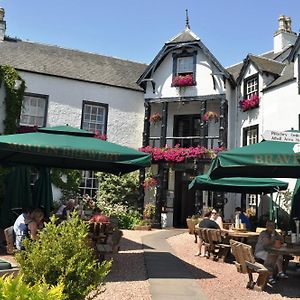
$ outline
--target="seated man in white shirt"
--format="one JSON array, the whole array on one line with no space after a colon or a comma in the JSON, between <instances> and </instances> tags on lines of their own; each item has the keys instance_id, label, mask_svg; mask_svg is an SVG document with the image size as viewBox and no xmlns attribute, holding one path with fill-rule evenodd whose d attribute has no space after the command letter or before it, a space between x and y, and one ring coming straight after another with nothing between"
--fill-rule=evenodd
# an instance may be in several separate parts
<instances>
[{"instance_id":1,"label":"seated man in white shirt","mask_svg":"<svg viewBox=\"0 0 300 300\"><path fill-rule=\"evenodd\" d=\"M22 240L27 233L27 226L25 223L25 219L30 215L33 210L32 208L27 208L23 210L23 211L18 217L15 222L13 226L14 233L15 237L15 245L18 250L22 250Z\"/></svg>"}]
</instances>

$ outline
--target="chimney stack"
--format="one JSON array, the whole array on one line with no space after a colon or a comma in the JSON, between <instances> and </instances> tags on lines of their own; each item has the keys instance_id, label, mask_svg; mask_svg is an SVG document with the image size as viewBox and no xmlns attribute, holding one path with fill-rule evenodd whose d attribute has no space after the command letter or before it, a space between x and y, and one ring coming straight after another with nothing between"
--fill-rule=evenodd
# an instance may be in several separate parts
<instances>
[{"instance_id":1,"label":"chimney stack","mask_svg":"<svg viewBox=\"0 0 300 300\"><path fill-rule=\"evenodd\" d=\"M291 23L291 18L283 15L281 15L278 19L278 29L274 34L274 53L278 53L282 51L285 48L290 45L294 45L296 41L297 37L296 33L292 32Z\"/></svg>"}]
</instances>

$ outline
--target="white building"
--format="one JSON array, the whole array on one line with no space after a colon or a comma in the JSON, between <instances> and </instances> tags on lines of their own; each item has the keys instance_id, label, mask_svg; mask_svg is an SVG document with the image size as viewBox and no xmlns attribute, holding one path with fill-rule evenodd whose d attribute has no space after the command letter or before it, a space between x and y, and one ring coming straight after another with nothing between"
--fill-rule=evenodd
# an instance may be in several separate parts
<instances>
[{"instance_id":1,"label":"white building","mask_svg":"<svg viewBox=\"0 0 300 300\"><path fill-rule=\"evenodd\" d=\"M146 67L146 65L111 57L53 46L19 40L5 36L6 23L3 18L4 13L3 9L0 13L0 50L0 65L9 65L16 69L26 85L24 104L20 120L20 126L51 126L68 124L75 127L93 131L97 130L102 134L106 134L109 141L137 149L141 146L144 110L143 90L135 83ZM0 132L3 132L4 106L4 88L2 84L0 92ZM87 189L97 189L91 173L87 171L85 181Z\"/></svg>"},{"instance_id":2,"label":"white building","mask_svg":"<svg viewBox=\"0 0 300 300\"><path fill-rule=\"evenodd\" d=\"M183 147L202 145L209 149L218 145L233 148L261 141L261 134L266 130L280 130L299 129L300 116L299 57L300 38L291 30L291 19L282 15L279 19L279 27L274 36L274 49L267 53L260 55L249 54L244 61L226 69L222 66L196 35L190 30L188 20L184 31L166 43L140 78L138 82L145 90L146 118L150 118L153 112L158 112L162 115L161 126L144 124L144 146L162 146L166 144L172 147L179 143ZM158 160L156 166L152 166L152 172L156 172L159 183L155 200L158 208L162 207L166 209L169 225L181 226L185 225L185 218L209 206L214 206L223 209L225 219L231 219L235 206L254 207L262 214L266 211L267 207L263 207L263 202L259 203L259 198L252 195L243 195L242 200L240 195L227 194L228 202L224 199L224 195L201 192L188 191L187 185L191 177L206 171L209 163L205 156L170 164L162 159ZM174 87L174 79L177 75L192 76L193 81L183 89ZM206 112L213 112L218 118L215 122L203 120ZM291 180L290 188L293 189L293 181ZM241 108L241 100L245 106Z\"/></svg>"}]
</instances>

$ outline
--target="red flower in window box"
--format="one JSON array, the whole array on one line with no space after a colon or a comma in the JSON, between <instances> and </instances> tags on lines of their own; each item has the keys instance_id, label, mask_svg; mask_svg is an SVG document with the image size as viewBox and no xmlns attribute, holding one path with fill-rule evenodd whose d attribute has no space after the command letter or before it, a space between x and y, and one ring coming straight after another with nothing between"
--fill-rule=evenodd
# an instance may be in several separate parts
<instances>
[{"instance_id":1,"label":"red flower in window box","mask_svg":"<svg viewBox=\"0 0 300 300\"><path fill-rule=\"evenodd\" d=\"M193 86L194 85L193 76L189 74L190 75L179 75L174 77L172 82L172 86L179 87Z\"/></svg>"},{"instance_id":2,"label":"red flower in window box","mask_svg":"<svg viewBox=\"0 0 300 300\"><path fill-rule=\"evenodd\" d=\"M239 102L239 103L241 110L245 112L245 111L259 107L259 99L258 95L253 95L248 99L244 99Z\"/></svg>"},{"instance_id":3,"label":"red flower in window box","mask_svg":"<svg viewBox=\"0 0 300 300\"><path fill-rule=\"evenodd\" d=\"M99 130L96 130L95 132L95 136L94 137L102 140L105 141L107 140L107 135L103 134L100 134Z\"/></svg>"}]
</instances>

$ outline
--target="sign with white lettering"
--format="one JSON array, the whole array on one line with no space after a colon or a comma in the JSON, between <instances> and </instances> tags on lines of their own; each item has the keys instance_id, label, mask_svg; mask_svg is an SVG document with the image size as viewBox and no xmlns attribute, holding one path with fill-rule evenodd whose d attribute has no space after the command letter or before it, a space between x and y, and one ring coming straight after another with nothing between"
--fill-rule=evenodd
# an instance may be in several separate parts
<instances>
[{"instance_id":1,"label":"sign with white lettering","mask_svg":"<svg viewBox=\"0 0 300 300\"><path fill-rule=\"evenodd\" d=\"M281 142L300 143L300 132L292 132L280 131L276 131L266 130L262 135L262 136L264 140Z\"/></svg>"}]
</instances>

